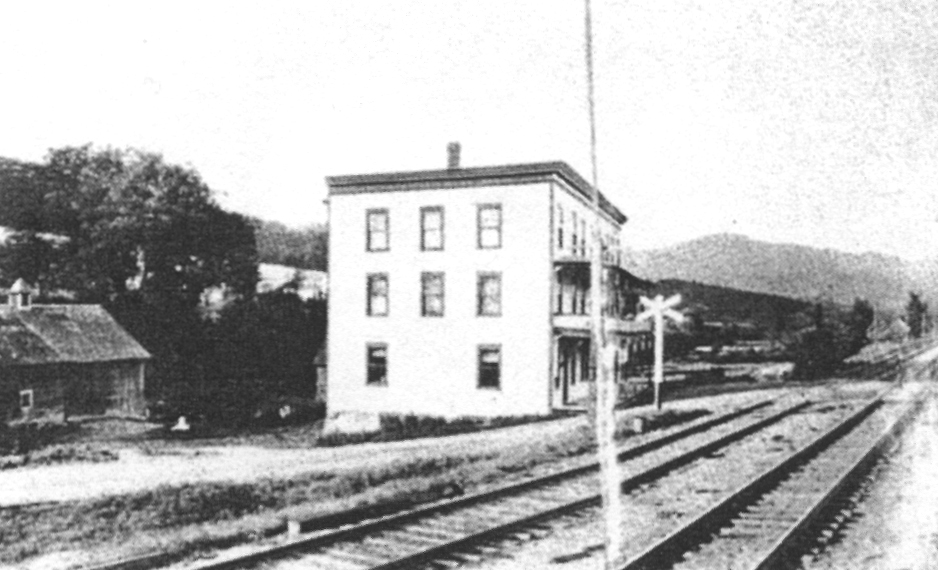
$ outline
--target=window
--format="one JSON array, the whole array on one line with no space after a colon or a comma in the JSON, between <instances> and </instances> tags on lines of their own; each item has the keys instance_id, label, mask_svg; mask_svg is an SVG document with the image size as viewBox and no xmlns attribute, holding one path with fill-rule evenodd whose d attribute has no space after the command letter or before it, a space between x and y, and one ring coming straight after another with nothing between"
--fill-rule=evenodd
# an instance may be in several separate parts
<instances>
[{"instance_id":1,"label":"window","mask_svg":"<svg viewBox=\"0 0 938 570\"><path fill-rule=\"evenodd\" d=\"M368 316L387 316L389 308L389 282L387 274L382 273L380 274L369 274L367 277L367 307L366 312Z\"/></svg>"},{"instance_id":2,"label":"window","mask_svg":"<svg viewBox=\"0 0 938 570\"><path fill-rule=\"evenodd\" d=\"M586 223L585 219L580 219L580 237L581 235L580 244L580 248L579 252L581 256L586 256L587 232Z\"/></svg>"},{"instance_id":3,"label":"window","mask_svg":"<svg viewBox=\"0 0 938 570\"><path fill-rule=\"evenodd\" d=\"M574 210L571 214L572 226L571 246L573 255L578 255L578 225L577 214Z\"/></svg>"},{"instance_id":4,"label":"window","mask_svg":"<svg viewBox=\"0 0 938 570\"><path fill-rule=\"evenodd\" d=\"M501 316L501 273L480 273L478 276L478 316Z\"/></svg>"},{"instance_id":5,"label":"window","mask_svg":"<svg viewBox=\"0 0 938 570\"><path fill-rule=\"evenodd\" d=\"M428 207L421 208L421 250L425 251L432 250L443 250L444 238L443 230L444 224L444 215L442 206Z\"/></svg>"},{"instance_id":6,"label":"window","mask_svg":"<svg viewBox=\"0 0 938 570\"><path fill-rule=\"evenodd\" d=\"M478 347L478 388L495 389L500 389L501 348L500 345L482 345Z\"/></svg>"},{"instance_id":7,"label":"window","mask_svg":"<svg viewBox=\"0 0 938 570\"><path fill-rule=\"evenodd\" d=\"M422 295L421 304L421 314L424 316L443 316L444 312L444 273L430 273L426 272L421 274L421 286Z\"/></svg>"},{"instance_id":8,"label":"window","mask_svg":"<svg viewBox=\"0 0 938 570\"><path fill-rule=\"evenodd\" d=\"M388 210L385 209L367 210L366 233L366 247L367 251L387 251L389 248L389 217Z\"/></svg>"},{"instance_id":9,"label":"window","mask_svg":"<svg viewBox=\"0 0 938 570\"><path fill-rule=\"evenodd\" d=\"M26 390L21 390L19 393L20 408L25 409L31 409L34 404L34 392L31 388Z\"/></svg>"},{"instance_id":10,"label":"window","mask_svg":"<svg viewBox=\"0 0 938 570\"><path fill-rule=\"evenodd\" d=\"M557 209L557 249L562 252L564 248L564 213L562 205L558 204Z\"/></svg>"},{"instance_id":11,"label":"window","mask_svg":"<svg viewBox=\"0 0 938 570\"><path fill-rule=\"evenodd\" d=\"M500 248L502 243L502 213L500 204L485 204L478 206L477 222L478 224L478 247L481 249Z\"/></svg>"},{"instance_id":12,"label":"window","mask_svg":"<svg viewBox=\"0 0 938 570\"><path fill-rule=\"evenodd\" d=\"M367 344L367 376L366 383L369 385L387 385L387 345L383 343Z\"/></svg>"}]
</instances>

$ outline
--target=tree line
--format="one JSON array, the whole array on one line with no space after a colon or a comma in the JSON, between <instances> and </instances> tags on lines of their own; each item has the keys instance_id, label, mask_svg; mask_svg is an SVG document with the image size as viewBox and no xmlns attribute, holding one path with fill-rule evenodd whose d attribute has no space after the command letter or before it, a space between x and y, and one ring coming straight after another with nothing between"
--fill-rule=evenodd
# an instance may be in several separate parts
<instances>
[{"instance_id":1,"label":"tree line","mask_svg":"<svg viewBox=\"0 0 938 570\"><path fill-rule=\"evenodd\" d=\"M213 192L194 169L167 163L160 155L133 149L100 149L87 145L52 149L40 164L0 159L0 225L13 230L0 249L0 280L7 286L20 276L38 288L41 301L101 304L155 356L147 376L147 397L200 413L240 417L252 412L249 405L265 395L290 394L313 396L313 358L325 335L325 302L301 300L290 285L268 294L256 294L260 256L258 242L281 244L297 236L275 224L264 224L220 207ZM299 266L323 268L325 240L312 240L308 253L296 260L279 251L271 262L300 261ZM206 318L207 291L215 291L226 300L213 319Z\"/></svg>"},{"instance_id":2,"label":"tree line","mask_svg":"<svg viewBox=\"0 0 938 570\"><path fill-rule=\"evenodd\" d=\"M328 231L324 224L315 224L299 229L291 228L279 222L253 220L260 262L283 265L303 269L327 271L328 245Z\"/></svg>"}]
</instances>

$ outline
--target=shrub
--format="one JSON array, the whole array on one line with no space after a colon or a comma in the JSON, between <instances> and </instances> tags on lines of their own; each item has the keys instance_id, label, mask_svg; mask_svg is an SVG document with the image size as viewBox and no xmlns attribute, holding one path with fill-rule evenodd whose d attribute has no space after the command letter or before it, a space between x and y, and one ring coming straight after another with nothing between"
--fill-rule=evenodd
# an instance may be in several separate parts
<instances>
[{"instance_id":1,"label":"shrub","mask_svg":"<svg viewBox=\"0 0 938 570\"><path fill-rule=\"evenodd\" d=\"M36 452L30 453L27 457L28 464L43 465L77 462L92 462L96 463L114 461L119 459L118 455L110 449L85 444L83 445L53 445Z\"/></svg>"},{"instance_id":2,"label":"shrub","mask_svg":"<svg viewBox=\"0 0 938 570\"><path fill-rule=\"evenodd\" d=\"M340 446L367 442L392 441L430 437L437 437L510 426L552 419L557 416L525 416L489 418L485 417L462 417L451 419L433 416L385 414L380 417L380 430L373 433L331 433L321 436L316 443L321 446Z\"/></svg>"}]
</instances>

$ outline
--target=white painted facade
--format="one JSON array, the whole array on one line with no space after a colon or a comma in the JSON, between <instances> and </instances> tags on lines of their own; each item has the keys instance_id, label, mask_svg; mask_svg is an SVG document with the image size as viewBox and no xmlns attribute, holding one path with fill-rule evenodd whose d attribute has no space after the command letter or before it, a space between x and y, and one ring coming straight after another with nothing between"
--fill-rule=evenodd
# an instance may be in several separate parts
<instances>
[{"instance_id":1,"label":"white painted facade","mask_svg":"<svg viewBox=\"0 0 938 570\"><path fill-rule=\"evenodd\" d=\"M558 314L557 266L567 260L581 265L590 249L572 251L573 217L577 217L577 244L582 243L584 226L588 236L594 215L587 197L588 185L565 163L542 164L329 178L330 253L328 358L329 366L328 408L330 416L346 412L417 414L451 417L545 414L564 402L558 392L558 330L569 329L581 338L588 330L588 316ZM501 217L500 248L479 248L479 206L500 206ZM479 316L479 274L500 274L500 315ZM422 250L421 208L439 208L442 213L442 250ZM423 316L423 273L443 274L442 316ZM387 212L387 251L368 251L368 211ZM480 386L480 346L490 358L492 347L497 347L500 359L497 387ZM387 280L386 315L369 315L369 275ZM369 354L370 347L386 347L386 381L369 383ZM615 245L622 215L610 206L604 214L604 234ZM560 244L558 211L563 210L566 236Z\"/></svg>"}]
</instances>

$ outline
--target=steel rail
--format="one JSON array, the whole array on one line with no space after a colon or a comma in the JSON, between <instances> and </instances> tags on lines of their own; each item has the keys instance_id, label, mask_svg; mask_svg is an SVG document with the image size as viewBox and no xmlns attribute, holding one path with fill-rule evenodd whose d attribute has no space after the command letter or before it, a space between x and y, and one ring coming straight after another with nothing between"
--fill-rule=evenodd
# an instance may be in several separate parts
<instances>
[{"instance_id":1,"label":"steel rail","mask_svg":"<svg viewBox=\"0 0 938 570\"><path fill-rule=\"evenodd\" d=\"M872 398L856 412L793 454L763 472L743 485L698 516L628 560L621 566L619 570L634 570L667 567L700 542L701 537L708 537L745 508L767 493L796 469L810 461L861 423L882 406L885 396L895 388L891 386ZM804 528L792 526L792 533L799 532Z\"/></svg>"},{"instance_id":2,"label":"steel rail","mask_svg":"<svg viewBox=\"0 0 938 570\"><path fill-rule=\"evenodd\" d=\"M344 542L362 540L370 534L387 530L404 523L411 523L433 515L452 511L491 499L492 495L480 493L470 497L463 497L366 522L355 526L317 534L228 559L214 561L198 566L198 570L228 570L284 557L291 554L322 549ZM396 559L371 566L375 570L397 568L455 553L468 545L502 535L509 531L528 527L539 522L599 505L601 500L599 493L586 496L487 528L485 528ZM622 481L620 487L622 492L626 493L644 484L659 478L679 467L759 431L811 405L811 401L803 401L668 460ZM530 488L527 481L517 487ZM504 495L503 489L499 489L495 497Z\"/></svg>"},{"instance_id":3,"label":"steel rail","mask_svg":"<svg viewBox=\"0 0 938 570\"><path fill-rule=\"evenodd\" d=\"M826 510L836 499L850 489L852 483L860 476L870 471L878 458L884 454L887 448L893 444L916 418L920 413L925 403L925 397L919 397L911 404L883 435L879 437L865 453L845 469L828 488L822 497L814 506L805 510L799 518L776 542L762 560L753 566L753 570L769 570L775 568L781 568L791 553L797 551L799 541L805 538L810 528L824 517Z\"/></svg>"},{"instance_id":4,"label":"steel rail","mask_svg":"<svg viewBox=\"0 0 938 570\"><path fill-rule=\"evenodd\" d=\"M397 513L386 514L376 520L381 520L422 509L426 509L424 516L446 508L463 506L519 492L586 474L598 470L598 462L590 462L583 465L564 469L529 480L511 483L488 490L434 502L410 509L403 509ZM619 461L626 461L663 447L669 444L731 421L771 405L775 400L768 399L727 412L701 422L697 422L668 434L661 435L639 444L626 447L617 454ZM146 554L130 558L84 567L84 570L145 570L170 563L183 557L186 553L169 551ZM300 522L300 530L304 532L323 530L345 524L362 524L360 519L352 520L355 509L323 517L316 517ZM286 522L275 532L271 532L268 537L286 532ZM223 543L222 548L232 546Z\"/></svg>"},{"instance_id":5,"label":"steel rail","mask_svg":"<svg viewBox=\"0 0 938 570\"><path fill-rule=\"evenodd\" d=\"M771 399L754 405L739 409L623 450L618 455L620 461L636 457L673 442L731 420L771 404ZM870 369L878 379L895 372L900 365L934 346L934 338L898 346L873 361L857 363L847 368L851 374L862 368ZM188 554L183 551L162 551L107 563L85 567L86 570L145 570L176 561ZM535 479L511 484L488 491L502 496L558 481L596 470L599 466L594 462L589 464L551 474ZM351 511L333 515L300 521L301 531L308 532L312 529L322 530L325 524L345 524L356 517ZM375 522L427 509L438 508L442 511L451 505L457 509L461 501L482 500L487 491L452 499L448 499L403 512L382 517ZM270 537L285 532L286 523L265 530L264 536ZM214 546L228 547L232 545L228 540ZM288 545L281 545L270 550L278 549L282 546L293 547ZM623 482L624 488L628 486L628 480ZM330 533L326 530L317 535Z\"/></svg>"}]
</instances>

